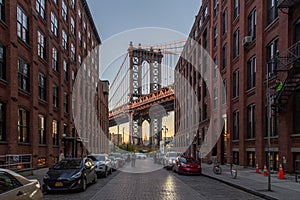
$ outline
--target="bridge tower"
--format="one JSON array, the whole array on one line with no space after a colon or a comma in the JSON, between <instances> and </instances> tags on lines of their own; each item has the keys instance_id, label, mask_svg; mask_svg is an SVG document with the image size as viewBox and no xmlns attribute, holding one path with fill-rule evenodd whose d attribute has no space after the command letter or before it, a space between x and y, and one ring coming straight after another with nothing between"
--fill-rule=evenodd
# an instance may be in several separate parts
<instances>
[{"instance_id":1,"label":"bridge tower","mask_svg":"<svg viewBox=\"0 0 300 200\"><path fill-rule=\"evenodd\" d=\"M143 49L140 44L137 48L133 46L131 41L128 50L129 60L130 64L129 69L130 82L129 83L130 90L129 91L129 96L130 102L144 95L143 90L146 86L142 82L144 77L142 71L144 67L145 69L144 62L150 67L146 73L149 73L150 79L149 88L147 88L149 93L155 92L161 88L162 81L161 80L161 65L163 56L160 50L155 51L151 48L150 50ZM142 143L142 124L145 117L138 113L134 111L130 113L130 120L129 124L130 128L130 134L129 139L130 143L134 143L134 139L136 139L138 145ZM155 137L158 145L161 137L162 117L154 118L147 121L150 123L149 138L149 144L152 145Z\"/></svg>"}]
</instances>

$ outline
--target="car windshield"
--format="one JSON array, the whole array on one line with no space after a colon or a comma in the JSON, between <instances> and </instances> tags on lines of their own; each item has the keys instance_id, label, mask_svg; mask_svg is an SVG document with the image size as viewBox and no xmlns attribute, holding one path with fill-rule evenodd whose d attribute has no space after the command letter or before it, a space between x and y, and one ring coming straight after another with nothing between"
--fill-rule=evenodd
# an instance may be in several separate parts
<instances>
[{"instance_id":1,"label":"car windshield","mask_svg":"<svg viewBox=\"0 0 300 200\"><path fill-rule=\"evenodd\" d=\"M94 161L105 161L105 156L103 155L89 155L88 158L92 159Z\"/></svg>"},{"instance_id":2,"label":"car windshield","mask_svg":"<svg viewBox=\"0 0 300 200\"><path fill-rule=\"evenodd\" d=\"M121 154L111 154L117 158L121 158Z\"/></svg>"},{"instance_id":3,"label":"car windshield","mask_svg":"<svg viewBox=\"0 0 300 200\"><path fill-rule=\"evenodd\" d=\"M196 163L197 161L195 159L191 158L186 158L182 157L181 159L180 157L180 162L185 163Z\"/></svg>"},{"instance_id":4,"label":"car windshield","mask_svg":"<svg viewBox=\"0 0 300 200\"><path fill-rule=\"evenodd\" d=\"M80 159L64 159L66 160L62 160L55 164L54 163L53 169L78 169L82 167L82 160Z\"/></svg>"}]
</instances>

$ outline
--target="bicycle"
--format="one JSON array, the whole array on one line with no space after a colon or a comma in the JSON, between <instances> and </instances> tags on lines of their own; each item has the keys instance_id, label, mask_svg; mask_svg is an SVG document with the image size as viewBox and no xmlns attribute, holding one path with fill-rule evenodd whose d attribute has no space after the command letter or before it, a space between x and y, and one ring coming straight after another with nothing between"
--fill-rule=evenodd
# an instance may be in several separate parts
<instances>
[{"instance_id":1,"label":"bicycle","mask_svg":"<svg viewBox=\"0 0 300 200\"><path fill-rule=\"evenodd\" d=\"M236 179L237 177L237 166L232 163L230 165L230 172L233 179Z\"/></svg>"},{"instance_id":2,"label":"bicycle","mask_svg":"<svg viewBox=\"0 0 300 200\"><path fill-rule=\"evenodd\" d=\"M213 168L213 172L218 175L220 175L222 173L222 169L219 162L217 161L215 162L214 163Z\"/></svg>"}]
</instances>

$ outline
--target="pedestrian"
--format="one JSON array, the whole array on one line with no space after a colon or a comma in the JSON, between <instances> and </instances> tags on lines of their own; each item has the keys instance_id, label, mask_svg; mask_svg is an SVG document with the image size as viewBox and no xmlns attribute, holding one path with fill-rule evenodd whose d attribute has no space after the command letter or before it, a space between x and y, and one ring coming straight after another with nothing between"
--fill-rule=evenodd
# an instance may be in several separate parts
<instances>
[{"instance_id":1,"label":"pedestrian","mask_svg":"<svg viewBox=\"0 0 300 200\"><path fill-rule=\"evenodd\" d=\"M276 90L276 98L277 98L279 94L283 87L283 84L281 80L280 79L276 79L275 92Z\"/></svg>"},{"instance_id":2,"label":"pedestrian","mask_svg":"<svg viewBox=\"0 0 300 200\"><path fill-rule=\"evenodd\" d=\"M59 157L59 161L64 160L62 159L66 159L65 158L63 151L61 149Z\"/></svg>"},{"instance_id":3,"label":"pedestrian","mask_svg":"<svg viewBox=\"0 0 300 200\"><path fill-rule=\"evenodd\" d=\"M130 160L132 160L131 165L133 167L135 167L136 156L134 152L132 155L132 159Z\"/></svg>"}]
</instances>

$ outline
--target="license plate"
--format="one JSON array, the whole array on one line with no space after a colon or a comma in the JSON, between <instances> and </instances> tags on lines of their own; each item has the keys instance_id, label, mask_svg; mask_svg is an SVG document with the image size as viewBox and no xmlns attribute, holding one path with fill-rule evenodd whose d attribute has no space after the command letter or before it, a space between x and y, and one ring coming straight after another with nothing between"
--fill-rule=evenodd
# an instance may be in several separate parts
<instances>
[{"instance_id":1,"label":"license plate","mask_svg":"<svg viewBox=\"0 0 300 200\"><path fill-rule=\"evenodd\" d=\"M61 182L56 182L55 185L57 187L62 187L63 185L63 183Z\"/></svg>"}]
</instances>

